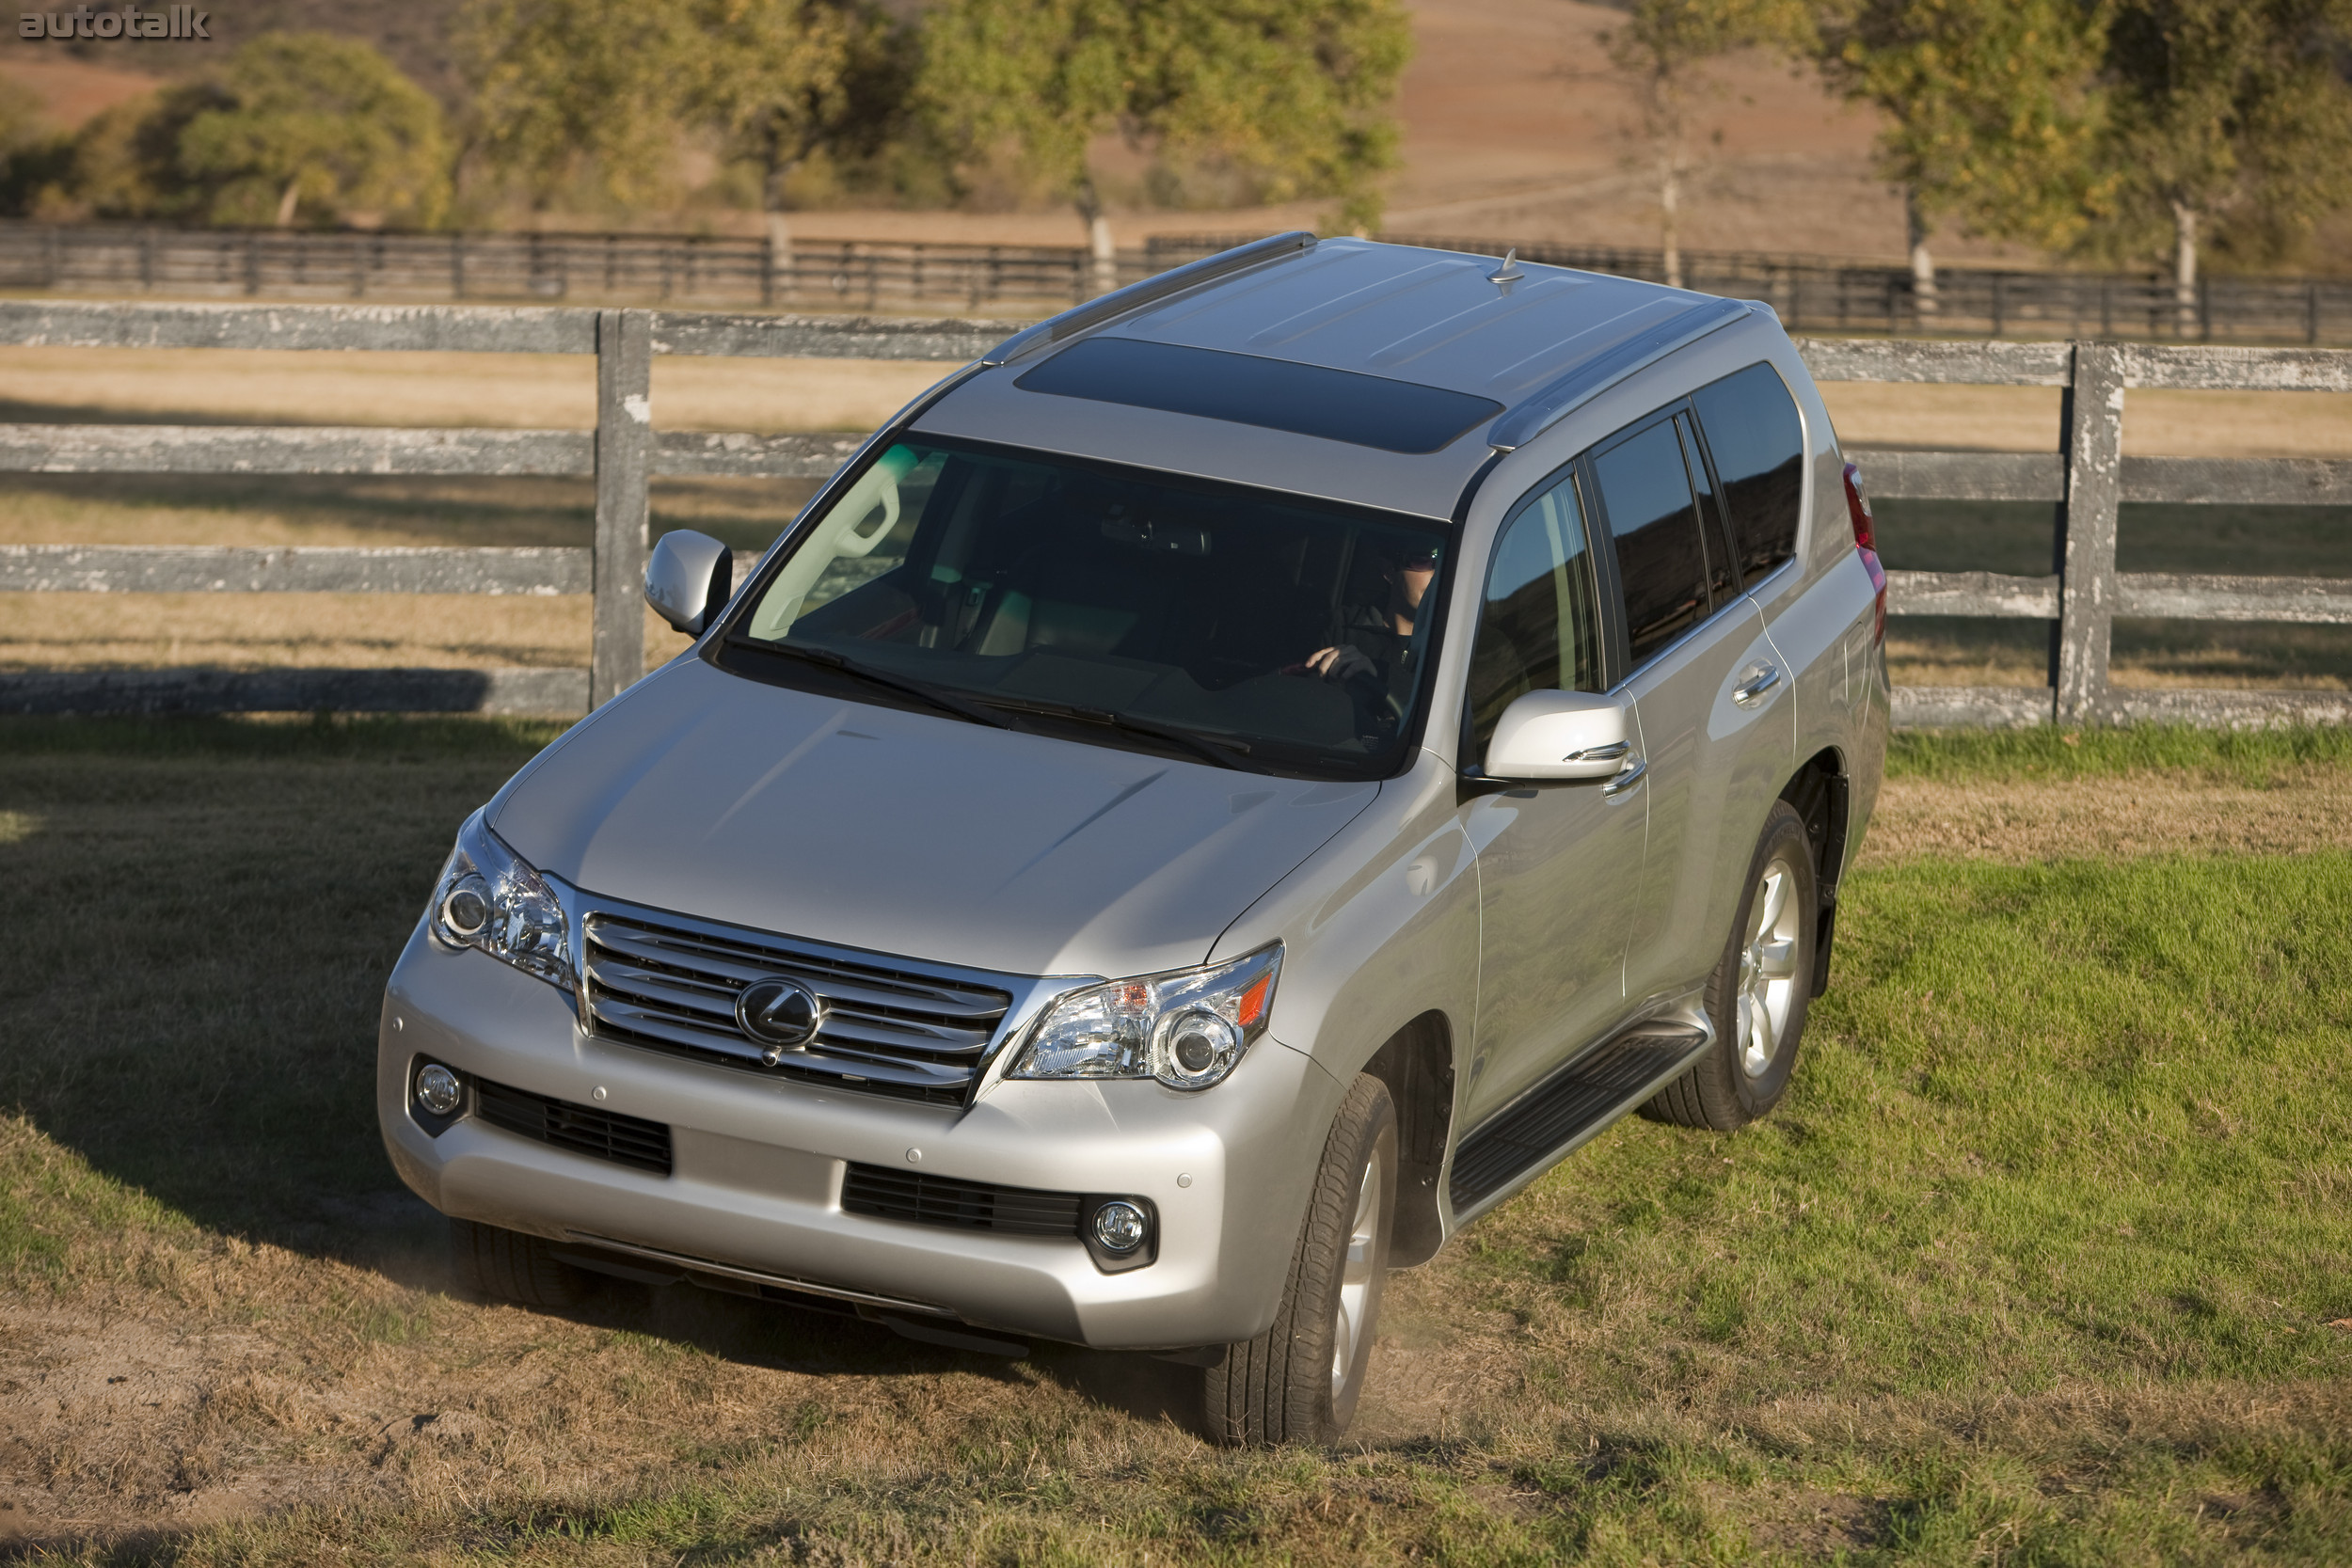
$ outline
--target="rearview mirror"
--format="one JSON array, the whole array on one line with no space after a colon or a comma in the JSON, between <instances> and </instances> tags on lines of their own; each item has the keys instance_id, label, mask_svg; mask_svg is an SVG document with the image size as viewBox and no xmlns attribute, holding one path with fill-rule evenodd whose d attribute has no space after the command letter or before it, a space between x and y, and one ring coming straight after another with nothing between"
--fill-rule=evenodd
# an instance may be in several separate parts
<instances>
[{"instance_id":1,"label":"rearview mirror","mask_svg":"<svg viewBox=\"0 0 2352 1568\"><path fill-rule=\"evenodd\" d=\"M645 568L644 593L646 602L674 628L691 637L700 634L727 601L732 592L732 549L716 539L693 531L675 531L663 534L653 547Z\"/></svg>"},{"instance_id":2,"label":"rearview mirror","mask_svg":"<svg viewBox=\"0 0 2352 1568\"><path fill-rule=\"evenodd\" d=\"M1549 689L1528 692L1513 702L1502 713L1487 750L1483 770L1487 778L1517 781L1564 781L1606 779L1617 774L1631 750L1626 707L1615 698L1584 692Z\"/></svg>"}]
</instances>

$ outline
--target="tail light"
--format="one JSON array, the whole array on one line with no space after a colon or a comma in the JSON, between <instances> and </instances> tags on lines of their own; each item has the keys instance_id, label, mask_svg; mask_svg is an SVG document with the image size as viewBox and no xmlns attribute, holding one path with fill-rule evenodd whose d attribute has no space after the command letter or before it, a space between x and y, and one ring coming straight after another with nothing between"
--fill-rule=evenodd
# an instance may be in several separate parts
<instances>
[{"instance_id":1,"label":"tail light","mask_svg":"<svg viewBox=\"0 0 2352 1568\"><path fill-rule=\"evenodd\" d=\"M1886 618L1886 577L1875 546L1875 522L1857 465L1848 461L1843 467L1844 489L1856 547L1872 581L1875 591L1874 643L1883 643Z\"/></svg>"}]
</instances>

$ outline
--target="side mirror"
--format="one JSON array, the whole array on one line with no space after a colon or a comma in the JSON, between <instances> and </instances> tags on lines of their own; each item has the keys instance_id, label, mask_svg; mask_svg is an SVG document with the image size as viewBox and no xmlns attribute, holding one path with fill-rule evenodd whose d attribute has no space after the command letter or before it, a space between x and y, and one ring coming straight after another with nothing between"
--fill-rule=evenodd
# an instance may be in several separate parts
<instances>
[{"instance_id":1,"label":"side mirror","mask_svg":"<svg viewBox=\"0 0 2352 1568\"><path fill-rule=\"evenodd\" d=\"M1500 780L1549 781L1599 780L1615 776L1631 751L1626 707L1616 698L1582 692L1548 689L1528 692L1511 703L1499 721L1483 765L1486 777Z\"/></svg>"},{"instance_id":2,"label":"side mirror","mask_svg":"<svg viewBox=\"0 0 2352 1568\"><path fill-rule=\"evenodd\" d=\"M732 551L727 546L709 536L691 531L676 531L663 534L653 547L645 568L644 594L645 600L673 628L692 637L700 634L727 601L732 592Z\"/></svg>"}]
</instances>

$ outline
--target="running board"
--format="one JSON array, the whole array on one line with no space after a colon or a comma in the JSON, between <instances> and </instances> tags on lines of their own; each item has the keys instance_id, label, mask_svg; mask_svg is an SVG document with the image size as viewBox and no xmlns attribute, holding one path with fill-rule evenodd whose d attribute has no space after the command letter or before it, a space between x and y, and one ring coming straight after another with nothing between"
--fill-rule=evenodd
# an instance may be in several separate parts
<instances>
[{"instance_id":1,"label":"running board","mask_svg":"<svg viewBox=\"0 0 2352 1568\"><path fill-rule=\"evenodd\" d=\"M1456 1148L1448 1186L1450 1203L1458 1215L1552 1162L1583 1135L1598 1130L1627 1106L1653 1092L1661 1079L1669 1080L1709 1041L1706 1030L1680 1022L1655 1021L1636 1025L1559 1070L1467 1135Z\"/></svg>"}]
</instances>

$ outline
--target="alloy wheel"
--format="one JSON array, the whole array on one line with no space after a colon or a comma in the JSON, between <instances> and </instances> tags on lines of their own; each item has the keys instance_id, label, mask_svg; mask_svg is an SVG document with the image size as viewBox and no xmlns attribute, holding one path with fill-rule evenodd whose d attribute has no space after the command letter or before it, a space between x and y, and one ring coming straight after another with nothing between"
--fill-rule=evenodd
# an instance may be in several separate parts
<instances>
[{"instance_id":1,"label":"alloy wheel","mask_svg":"<svg viewBox=\"0 0 2352 1568\"><path fill-rule=\"evenodd\" d=\"M1738 1057L1742 1072L1752 1080L1769 1072L1779 1052L1797 996L1803 911L1793 895L1798 885L1796 869L1786 858L1775 858L1766 866L1751 896L1749 927L1741 951L1735 1008Z\"/></svg>"},{"instance_id":2,"label":"alloy wheel","mask_svg":"<svg viewBox=\"0 0 2352 1568\"><path fill-rule=\"evenodd\" d=\"M1343 1399L1358 1358L1358 1347L1370 1329L1382 1280L1379 1227L1385 1209L1389 1173L1380 1145L1376 1142L1360 1174L1354 1216L1347 1241L1342 1281L1337 1295L1332 1343L1331 1390L1335 1402Z\"/></svg>"}]
</instances>

